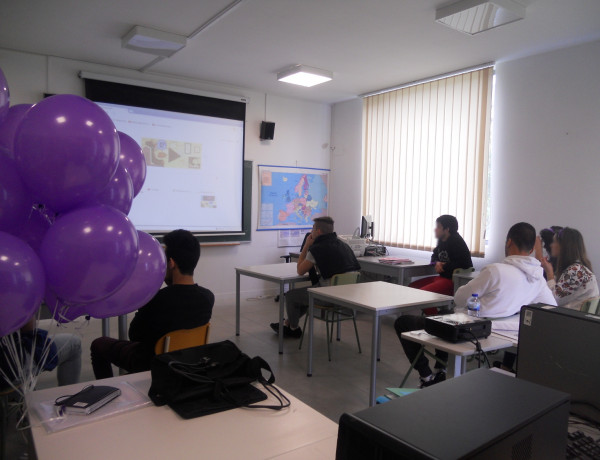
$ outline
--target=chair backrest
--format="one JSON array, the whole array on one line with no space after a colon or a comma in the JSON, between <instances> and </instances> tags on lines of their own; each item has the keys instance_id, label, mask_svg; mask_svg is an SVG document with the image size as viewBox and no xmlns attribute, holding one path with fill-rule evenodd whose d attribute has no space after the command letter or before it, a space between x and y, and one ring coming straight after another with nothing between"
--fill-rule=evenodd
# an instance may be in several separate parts
<instances>
[{"instance_id":1,"label":"chair backrest","mask_svg":"<svg viewBox=\"0 0 600 460\"><path fill-rule=\"evenodd\" d=\"M600 297L593 297L583 302L580 308L580 311L594 315L599 315L600 313L599 309L600 303Z\"/></svg>"},{"instance_id":2,"label":"chair backrest","mask_svg":"<svg viewBox=\"0 0 600 460\"><path fill-rule=\"evenodd\" d=\"M473 267L469 267L471 268L457 268L453 271L453 275L458 275L467 274L471 273L475 271L475 268Z\"/></svg>"},{"instance_id":3,"label":"chair backrest","mask_svg":"<svg viewBox=\"0 0 600 460\"><path fill-rule=\"evenodd\" d=\"M155 354L157 355L168 352L203 345L208 343L210 328L210 323L204 324L206 325L191 329L180 329L166 334L158 340L155 346Z\"/></svg>"},{"instance_id":4,"label":"chair backrest","mask_svg":"<svg viewBox=\"0 0 600 460\"><path fill-rule=\"evenodd\" d=\"M358 283L360 276L360 272L356 271L351 271L353 272L349 272L338 274L332 276L330 285L332 286L341 285L354 284Z\"/></svg>"}]
</instances>

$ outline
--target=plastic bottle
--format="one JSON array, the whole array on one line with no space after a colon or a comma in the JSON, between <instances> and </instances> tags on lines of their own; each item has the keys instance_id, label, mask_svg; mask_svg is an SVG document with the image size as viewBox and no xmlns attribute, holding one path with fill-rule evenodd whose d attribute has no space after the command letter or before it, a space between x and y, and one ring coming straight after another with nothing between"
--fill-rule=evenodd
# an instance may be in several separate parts
<instances>
[{"instance_id":1,"label":"plastic bottle","mask_svg":"<svg viewBox=\"0 0 600 460\"><path fill-rule=\"evenodd\" d=\"M478 294L474 293L471 298L467 301L467 312L469 316L480 317L480 313L481 307L480 302L478 296Z\"/></svg>"}]
</instances>

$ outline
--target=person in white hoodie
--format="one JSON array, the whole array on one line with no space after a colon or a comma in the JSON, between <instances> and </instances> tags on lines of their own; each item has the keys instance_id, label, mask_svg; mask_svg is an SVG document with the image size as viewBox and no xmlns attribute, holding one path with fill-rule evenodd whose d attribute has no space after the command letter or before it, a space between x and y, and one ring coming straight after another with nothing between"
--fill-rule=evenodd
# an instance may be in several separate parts
<instances>
[{"instance_id":1,"label":"person in white hoodie","mask_svg":"<svg viewBox=\"0 0 600 460\"><path fill-rule=\"evenodd\" d=\"M556 306L556 301L543 276L544 272L540 262L535 258L531 256L536 240L536 232L534 227L527 223L521 222L512 226L508 232L505 247L505 259L501 262L486 266L477 277L467 284L458 289L454 298L455 306L459 309L465 308L468 300L473 294L478 294L481 305L481 316L488 318L505 318L518 314L522 306L534 303L541 303Z\"/></svg>"}]
</instances>

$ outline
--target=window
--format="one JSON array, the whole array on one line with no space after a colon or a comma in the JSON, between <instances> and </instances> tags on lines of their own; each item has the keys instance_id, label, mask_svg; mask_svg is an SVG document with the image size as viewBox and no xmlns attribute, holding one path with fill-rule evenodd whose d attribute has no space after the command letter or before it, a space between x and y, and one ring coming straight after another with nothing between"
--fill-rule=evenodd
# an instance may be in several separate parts
<instances>
[{"instance_id":1,"label":"window","mask_svg":"<svg viewBox=\"0 0 600 460\"><path fill-rule=\"evenodd\" d=\"M459 230L474 256L483 258L487 207L488 151L490 131L493 67L485 68L370 96L364 98L363 214L371 214L375 223L375 240L389 246L431 251L434 240L432 229L436 218L443 214L454 214L459 222Z\"/></svg>"}]
</instances>

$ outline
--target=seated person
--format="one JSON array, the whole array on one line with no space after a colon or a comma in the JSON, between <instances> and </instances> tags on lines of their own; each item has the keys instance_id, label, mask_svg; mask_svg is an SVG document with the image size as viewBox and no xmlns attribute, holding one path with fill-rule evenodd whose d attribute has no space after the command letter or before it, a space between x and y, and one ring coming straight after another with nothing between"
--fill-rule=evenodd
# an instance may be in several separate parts
<instances>
[{"instance_id":1,"label":"seated person","mask_svg":"<svg viewBox=\"0 0 600 460\"><path fill-rule=\"evenodd\" d=\"M74 384L79 382L81 367L81 339L77 335L69 333L59 333L49 338L48 331L36 327L36 318L31 318L20 330L20 334L14 333L13 338L18 346L28 355L33 354L34 365L41 366L41 371L51 371L57 368L57 376L58 386ZM14 374L11 369L18 368L23 368L28 359L18 364L13 362L6 347L0 346L0 387L7 386L6 377L13 382L20 380L20 376ZM46 354L46 347L50 348Z\"/></svg>"},{"instance_id":2,"label":"seated person","mask_svg":"<svg viewBox=\"0 0 600 460\"><path fill-rule=\"evenodd\" d=\"M410 284L409 287L451 296L454 294L454 289L452 277L455 269L467 269L473 267L470 251L465 242L458 232L458 221L454 216L448 215L442 215L436 219L435 235L438 241L431 258L431 263L435 265L435 270L439 276L434 276L421 279Z\"/></svg>"},{"instance_id":3,"label":"seated person","mask_svg":"<svg viewBox=\"0 0 600 460\"><path fill-rule=\"evenodd\" d=\"M465 269L473 267L470 251L465 242L458 232L458 220L452 215L442 215L436 219L435 235L438 243L432 254L431 262L435 264L435 270L440 275L424 278L410 284L409 287L452 296L454 289L452 277L454 270L458 268ZM424 325L424 319L422 315L408 315L399 316L393 325L405 352L411 362L416 358L421 346L414 342L406 340L400 336L404 332L422 329ZM436 349L436 357L440 360L435 362L436 376L434 377L425 356L421 357L415 366L421 377L422 387L437 383L445 379L445 366L439 362L448 362L448 353ZM438 314L438 308L430 308L424 310L425 315L431 315Z\"/></svg>"},{"instance_id":4,"label":"seated person","mask_svg":"<svg viewBox=\"0 0 600 460\"><path fill-rule=\"evenodd\" d=\"M474 293L478 294L481 305L481 316L488 318L503 318L512 316L520 312L522 306L534 303L544 303L548 305L557 305L555 300L543 277L543 270L539 261L531 256L536 240L536 233L534 227L527 223L521 222L512 226L508 233L505 246L505 252L506 258L501 262L486 266L477 277L457 290L455 297L455 306L464 309L468 300Z\"/></svg>"},{"instance_id":5,"label":"seated person","mask_svg":"<svg viewBox=\"0 0 600 460\"><path fill-rule=\"evenodd\" d=\"M557 270L556 266L557 258L551 255L552 250L551 247L554 240L554 235L564 228L560 226L552 226L547 228L542 229L539 234L539 239L541 239L541 245L536 244L535 249L535 256L539 261L544 257L550 262L555 272ZM544 256L544 250L546 255ZM545 272L544 274L545 278L546 276Z\"/></svg>"},{"instance_id":6,"label":"seated person","mask_svg":"<svg viewBox=\"0 0 600 460\"><path fill-rule=\"evenodd\" d=\"M456 308L464 311L468 300L474 293L478 294L481 305L481 316L489 318L503 318L512 316L518 313L523 305L534 303L544 303L550 305L557 305L543 277L543 270L539 261L530 256L534 248L536 237L536 231L530 224L521 222L512 226L507 235L505 246L505 259L501 262L486 266L477 277L457 290L454 300ZM445 380L445 376L433 376L427 360L423 358L419 363L420 369L415 366L420 374L423 387Z\"/></svg>"},{"instance_id":7,"label":"seated person","mask_svg":"<svg viewBox=\"0 0 600 460\"><path fill-rule=\"evenodd\" d=\"M297 263L297 273L302 276L314 268L319 272L318 286L328 286L332 276L348 272L360 270L360 266L351 248L344 242L339 239L334 231L334 220L329 217L318 217L313 220L314 224L312 231L306 239ZM284 323L284 337L301 338L302 332L299 323L300 318L308 311L308 294L307 287L289 290L286 295L286 306L288 318ZM279 322L269 324L275 332L279 333Z\"/></svg>"},{"instance_id":8,"label":"seated person","mask_svg":"<svg viewBox=\"0 0 600 460\"><path fill-rule=\"evenodd\" d=\"M162 289L144 306L140 308L130 324L129 335L130 341L120 340L102 336L91 343L91 357L93 370L97 379L113 377L111 363L129 372L139 372L149 370L154 353L155 344L164 335L175 330L196 328L208 323L211 317L215 297L211 291L194 283L193 273L200 257L200 246L196 237L186 230L176 230L166 234L163 240L167 261L167 268L165 278L166 287Z\"/></svg>"},{"instance_id":9,"label":"seated person","mask_svg":"<svg viewBox=\"0 0 600 460\"><path fill-rule=\"evenodd\" d=\"M551 258L556 260L555 267L548 258L540 257L542 241L538 238L536 245L536 253L545 271L548 286L551 290L558 305L568 308L579 310L584 302L589 299L600 295L596 278L593 272L591 263L587 255L583 237L578 230L566 227L554 234L549 253Z\"/></svg>"},{"instance_id":10,"label":"seated person","mask_svg":"<svg viewBox=\"0 0 600 460\"><path fill-rule=\"evenodd\" d=\"M534 227L527 223L520 222L514 225L508 232L505 248L506 257L502 262L489 265L482 270L479 276L467 284L458 289L455 296L455 306L464 309L468 300L474 293L478 294L481 306L480 316L490 318L506 318L518 314L522 306L534 303L543 303L549 305L556 305L556 301L543 276L543 269L539 261L530 255L536 243L536 233ZM516 357L514 353L506 352L501 367L511 371ZM493 365L499 366L500 362Z\"/></svg>"}]
</instances>

